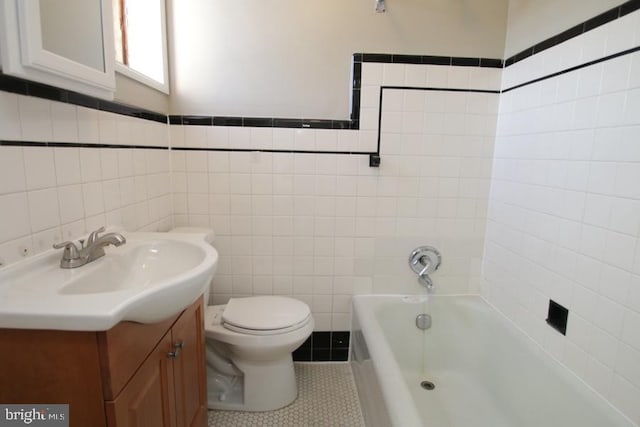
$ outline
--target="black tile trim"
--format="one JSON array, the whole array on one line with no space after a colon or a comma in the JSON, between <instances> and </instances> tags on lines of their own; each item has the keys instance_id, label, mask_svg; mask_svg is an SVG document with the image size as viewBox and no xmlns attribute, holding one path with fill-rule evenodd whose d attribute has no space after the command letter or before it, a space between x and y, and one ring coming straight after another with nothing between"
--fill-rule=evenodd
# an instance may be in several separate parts
<instances>
[{"instance_id":1,"label":"black tile trim","mask_svg":"<svg viewBox=\"0 0 640 427\"><path fill-rule=\"evenodd\" d=\"M293 353L293 361L305 361L309 362L314 361L318 362L333 361L347 361L349 352L350 331L314 331L310 337L297 349Z\"/></svg>"},{"instance_id":2,"label":"black tile trim","mask_svg":"<svg viewBox=\"0 0 640 427\"><path fill-rule=\"evenodd\" d=\"M220 148L198 147L172 147L171 151L209 151L232 152L253 152L276 153L303 154L325 154L348 155L370 155L379 154L376 152L352 151L322 151L318 150L272 149L241 148Z\"/></svg>"},{"instance_id":3,"label":"black tile trim","mask_svg":"<svg viewBox=\"0 0 640 427\"><path fill-rule=\"evenodd\" d=\"M234 127L258 127L281 128L301 128L324 129L354 129L354 120L309 119L293 118L244 117L208 116L190 116L170 115L168 124L177 125L227 126ZM359 98L357 106L359 107Z\"/></svg>"},{"instance_id":4,"label":"black tile trim","mask_svg":"<svg viewBox=\"0 0 640 427\"><path fill-rule=\"evenodd\" d=\"M525 82L516 85L506 89L502 90L502 93L506 93L513 90L536 83L584 68L593 65L613 59L619 57L627 55L635 52L640 51L640 46L629 49L594 60L581 64L544 76Z\"/></svg>"},{"instance_id":5,"label":"black tile trim","mask_svg":"<svg viewBox=\"0 0 640 427\"><path fill-rule=\"evenodd\" d=\"M628 14L640 9L640 0L631 0L589 19L545 40L542 41L508 58L504 61L506 67L555 46L572 38L576 37Z\"/></svg>"},{"instance_id":6,"label":"black tile trim","mask_svg":"<svg viewBox=\"0 0 640 427\"><path fill-rule=\"evenodd\" d=\"M98 148L121 149L141 149L164 150L169 150L169 146L148 146L140 145L118 144L87 143L67 142L32 141L1 140L0 141L0 146L5 146L38 147L52 147L75 148Z\"/></svg>"},{"instance_id":7,"label":"black tile trim","mask_svg":"<svg viewBox=\"0 0 640 427\"><path fill-rule=\"evenodd\" d=\"M384 89L412 90L433 91L456 92L486 93L495 94L499 94L502 92L499 90L477 89L451 88L429 87L396 86L391 86L385 85L381 87L381 91Z\"/></svg>"},{"instance_id":8,"label":"black tile trim","mask_svg":"<svg viewBox=\"0 0 640 427\"><path fill-rule=\"evenodd\" d=\"M186 125L197 125L210 126L213 124L212 117L206 116L200 116L187 115L183 116L180 116L181 124ZM171 117L176 117L175 115Z\"/></svg>"},{"instance_id":9,"label":"black tile trim","mask_svg":"<svg viewBox=\"0 0 640 427\"><path fill-rule=\"evenodd\" d=\"M48 85L19 78L0 73L0 90L17 94L36 97L90 108L94 109L157 122L167 124L167 116L163 114L140 108L101 99Z\"/></svg>"},{"instance_id":10,"label":"black tile trim","mask_svg":"<svg viewBox=\"0 0 640 427\"><path fill-rule=\"evenodd\" d=\"M467 66L481 67L502 68L503 64L502 59L473 57L458 57L444 56L422 55L391 54L371 53L357 53L353 55L354 62L369 62L384 63L407 64L411 64Z\"/></svg>"}]
</instances>

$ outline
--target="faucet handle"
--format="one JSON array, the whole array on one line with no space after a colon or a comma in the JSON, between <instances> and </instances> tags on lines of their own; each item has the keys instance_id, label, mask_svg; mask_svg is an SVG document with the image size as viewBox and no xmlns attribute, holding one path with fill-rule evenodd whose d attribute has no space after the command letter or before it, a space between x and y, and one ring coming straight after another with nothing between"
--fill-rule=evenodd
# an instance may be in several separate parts
<instances>
[{"instance_id":1,"label":"faucet handle","mask_svg":"<svg viewBox=\"0 0 640 427\"><path fill-rule=\"evenodd\" d=\"M90 233L89 237L87 239L87 246L89 246L93 244L96 240L98 238L98 234L103 232L105 231L105 227L103 226L98 229Z\"/></svg>"},{"instance_id":2,"label":"faucet handle","mask_svg":"<svg viewBox=\"0 0 640 427\"><path fill-rule=\"evenodd\" d=\"M79 254L78 253L78 248L74 242L70 241L66 241L52 245L54 249L64 249L63 256L62 260L70 260L78 258Z\"/></svg>"}]
</instances>

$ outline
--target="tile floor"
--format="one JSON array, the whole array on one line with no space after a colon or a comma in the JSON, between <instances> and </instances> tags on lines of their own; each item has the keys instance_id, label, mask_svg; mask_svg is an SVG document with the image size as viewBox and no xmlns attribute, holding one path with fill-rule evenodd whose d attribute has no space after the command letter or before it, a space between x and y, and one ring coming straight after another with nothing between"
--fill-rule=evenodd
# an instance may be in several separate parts
<instances>
[{"instance_id":1,"label":"tile floor","mask_svg":"<svg viewBox=\"0 0 640 427\"><path fill-rule=\"evenodd\" d=\"M352 372L349 363L296 363L295 367L298 385L299 396L293 403L286 407L275 411L263 412L208 411L208 427L252 427L256 426L291 427L364 427L364 423L362 415Z\"/></svg>"}]
</instances>

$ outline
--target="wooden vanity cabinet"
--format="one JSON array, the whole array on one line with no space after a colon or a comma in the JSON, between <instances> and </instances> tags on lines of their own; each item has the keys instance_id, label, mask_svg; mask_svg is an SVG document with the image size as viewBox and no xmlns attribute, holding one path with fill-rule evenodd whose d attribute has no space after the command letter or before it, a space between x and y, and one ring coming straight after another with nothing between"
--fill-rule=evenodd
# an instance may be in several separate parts
<instances>
[{"instance_id":1,"label":"wooden vanity cabinet","mask_svg":"<svg viewBox=\"0 0 640 427\"><path fill-rule=\"evenodd\" d=\"M121 427L206 427L206 379L204 355L204 306L201 298L181 313L157 324L120 323L110 330L101 332L46 331L0 329L0 403L68 403L70 410L70 426Z\"/></svg>"}]
</instances>

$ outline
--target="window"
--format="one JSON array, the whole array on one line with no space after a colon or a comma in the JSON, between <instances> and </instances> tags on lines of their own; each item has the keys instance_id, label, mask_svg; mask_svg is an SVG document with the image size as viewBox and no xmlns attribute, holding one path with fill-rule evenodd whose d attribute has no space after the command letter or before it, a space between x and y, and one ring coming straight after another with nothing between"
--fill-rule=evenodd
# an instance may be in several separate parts
<instances>
[{"instance_id":1,"label":"window","mask_svg":"<svg viewBox=\"0 0 640 427\"><path fill-rule=\"evenodd\" d=\"M116 60L116 71L135 79L164 92L169 93L167 65L165 0L112 0L114 19L114 25Z\"/></svg>"}]
</instances>

